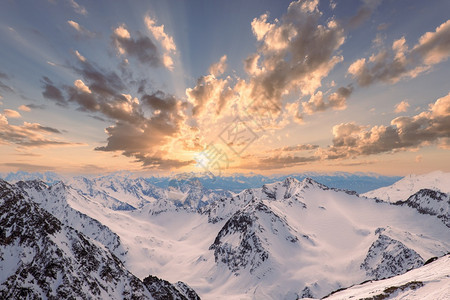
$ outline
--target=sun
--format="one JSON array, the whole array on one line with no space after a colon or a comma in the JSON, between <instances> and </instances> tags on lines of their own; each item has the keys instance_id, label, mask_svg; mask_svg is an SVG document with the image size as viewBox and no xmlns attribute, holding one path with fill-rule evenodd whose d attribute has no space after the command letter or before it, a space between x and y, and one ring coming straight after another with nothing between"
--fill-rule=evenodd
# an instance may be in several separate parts
<instances>
[{"instance_id":1,"label":"sun","mask_svg":"<svg viewBox=\"0 0 450 300\"><path fill-rule=\"evenodd\" d=\"M194 155L194 159L196 162L196 163L195 167L205 169L207 169L211 161L210 160L207 155L204 151L200 152L199 152Z\"/></svg>"}]
</instances>

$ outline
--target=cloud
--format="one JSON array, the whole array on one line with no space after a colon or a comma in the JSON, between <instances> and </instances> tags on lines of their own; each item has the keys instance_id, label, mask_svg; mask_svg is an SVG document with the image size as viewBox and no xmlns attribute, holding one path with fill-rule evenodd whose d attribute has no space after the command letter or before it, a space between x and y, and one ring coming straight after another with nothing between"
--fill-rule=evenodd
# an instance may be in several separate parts
<instances>
[{"instance_id":1,"label":"cloud","mask_svg":"<svg viewBox=\"0 0 450 300\"><path fill-rule=\"evenodd\" d=\"M141 162L144 167L162 169L178 168L195 163L192 161L187 161L165 158L168 154L168 150L163 150L171 140L179 135L185 117L181 113L181 109L182 103L173 97L160 92L148 95L148 93L141 98L142 106L148 107L153 111L153 115L149 117L145 117L136 112L133 119L120 121L119 120L113 125L105 129L108 137L106 146L98 147L94 150L101 151L122 151L122 154L128 157L135 157L137 162Z\"/></svg>"},{"instance_id":2,"label":"cloud","mask_svg":"<svg viewBox=\"0 0 450 300\"><path fill-rule=\"evenodd\" d=\"M404 100L399 103L395 105L395 110L393 110L397 113L406 112L407 110L410 106L410 104L405 100Z\"/></svg>"},{"instance_id":3,"label":"cloud","mask_svg":"<svg viewBox=\"0 0 450 300\"><path fill-rule=\"evenodd\" d=\"M425 71L430 69L432 66L448 59L450 55L450 19L437 27L435 31L426 33L420 37L418 43L410 49L406 43L406 39L403 37L393 42L391 49L383 49L376 54L372 54L368 59L364 58L359 59L352 63L348 69L348 73L352 75L357 81L360 86L367 86L380 81L386 83L395 83L404 78L414 78Z\"/></svg>"},{"instance_id":4,"label":"cloud","mask_svg":"<svg viewBox=\"0 0 450 300\"><path fill-rule=\"evenodd\" d=\"M300 156L284 155L286 156L278 155L273 155L275 156L270 156L262 158L257 158L256 160L252 160L248 163L243 163L236 168L243 169L251 169L268 170L279 169L301 165L307 164L313 162L320 160L320 157L316 156ZM248 160L253 157L247 157Z\"/></svg>"},{"instance_id":5,"label":"cloud","mask_svg":"<svg viewBox=\"0 0 450 300\"><path fill-rule=\"evenodd\" d=\"M86 84L80 79L76 79L78 80L75 80L74 85L80 92L82 92L90 94L92 93L88 86L84 85Z\"/></svg>"},{"instance_id":6,"label":"cloud","mask_svg":"<svg viewBox=\"0 0 450 300\"><path fill-rule=\"evenodd\" d=\"M330 109L338 110L342 110L346 108L346 101L353 91L353 87L340 87L337 91L331 94L327 97L327 101L324 100L323 92L319 91L311 96L308 102L303 102L302 104L303 112L308 115L312 115L312 114Z\"/></svg>"},{"instance_id":7,"label":"cloud","mask_svg":"<svg viewBox=\"0 0 450 300\"><path fill-rule=\"evenodd\" d=\"M389 24L387 23L382 23L377 26L377 30L382 31L387 29L388 27L389 29Z\"/></svg>"},{"instance_id":8,"label":"cloud","mask_svg":"<svg viewBox=\"0 0 450 300\"><path fill-rule=\"evenodd\" d=\"M180 132L185 129L184 122L186 118L183 112L186 104L172 96L159 91L152 93L145 93L139 98L128 94L129 84L123 80L117 73L106 71L87 61L78 61L79 66L74 66L73 70L81 77L71 85L56 86L48 79L42 79L47 84L43 86L44 91L56 89L61 92L62 102L67 105L76 104L78 110L88 112L90 116L103 121L115 122L105 129L107 136L106 145L95 148L96 151L115 152L120 152L127 157L132 157L146 168L171 169L193 164L194 161L169 158L171 143L188 137ZM126 32L121 30L117 34L127 37ZM54 97L49 99L54 101Z\"/></svg>"},{"instance_id":9,"label":"cloud","mask_svg":"<svg viewBox=\"0 0 450 300\"><path fill-rule=\"evenodd\" d=\"M378 7L382 0L363 0L363 4L358 10L356 14L349 19L348 23L348 27L353 28L355 28L359 26L367 20L369 19L375 9Z\"/></svg>"},{"instance_id":10,"label":"cloud","mask_svg":"<svg viewBox=\"0 0 450 300\"><path fill-rule=\"evenodd\" d=\"M47 77L44 76L42 79L43 87L44 91L42 93L43 97L53 101L57 104L63 106L67 105L67 103L65 99L64 98L62 91L54 85L52 81Z\"/></svg>"},{"instance_id":11,"label":"cloud","mask_svg":"<svg viewBox=\"0 0 450 300\"><path fill-rule=\"evenodd\" d=\"M415 151L421 147L434 145L444 149L450 149L450 93L445 96L436 100L435 103L430 104L428 110L413 116L408 117L404 116L393 119L388 126L380 125L371 127L359 125L353 122L337 124L332 129L333 138L331 146L323 148L317 145L303 144L273 149L265 152L274 153L274 155L263 157L258 157L254 155L247 155L244 159L244 163L234 167L241 169L278 169L321 161L341 161L347 159L355 159L365 156L404 151ZM369 161L356 161L358 162L332 164L346 166L361 165L373 163ZM296 151L315 151L311 156L300 156L288 154ZM422 159L422 155L415 157L419 163Z\"/></svg>"},{"instance_id":12,"label":"cloud","mask_svg":"<svg viewBox=\"0 0 450 300\"><path fill-rule=\"evenodd\" d=\"M147 28L153 36L161 45L164 51L163 58L163 62L164 66L171 70L173 69L173 55L177 49L173 37L168 35L164 30L164 25L156 26L156 21L147 15L144 19L145 25L146 23Z\"/></svg>"},{"instance_id":13,"label":"cloud","mask_svg":"<svg viewBox=\"0 0 450 300\"><path fill-rule=\"evenodd\" d=\"M45 109L46 106L44 105L30 104L26 104L28 105L21 105L21 107L23 106L29 109ZM27 111L26 109L22 111ZM20 110L20 107L19 108Z\"/></svg>"},{"instance_id":14,"label":"cloud","mask_svg":"<svg viewBox=\"0 0 450 300\"><path fill-rule=\"evenodd\" d=\"M212 107L213 111L217 114L219 114L228 102L235 97L235 93L230 86L229 78L223 79L219 79L211 74L210 75L202 76L197 80L197 85L193 88L188 88L186 91L188 101L194 105L193 110L193 116L199 116L204 111L209 112L211 109L205 109L208 105Z\"/></svg>"},{"instance_id":15,"label":"cloud","mask_svg":"<svg viewBox=\"0 0 450 300\"><path fill-rule=\"evenodd\" d=\"M74 9L76 13L83 15L87 15L88 12L87 11L84 7L80 5L74 0L69 0L69 3L73 9Z\"/></svg>"},{"instance_id":16,"label":"cloud","mask_svg":"<svg viewBox=\"0 0 450 300\"><path fill-rule=\"evenodd\" d=\"M228 56L224 55L220 58L219 62L215 63L210 66L209 71L210 74L215 76L216 77L222 75L225 71L227 67L226 60L227 62L227 57Z\"/></svg>"},{"instance_id":17,"label":"cloud","mask_svg":"<svg viewBox=\"0 0 450 300\"><path fill-rule=\"evenodd\" d=\"M143 36L138 32L138 39L133 39L123 23L115 29L111 38L117 50L120 55L128 55L136 58L140 62L148 65L152 67L157 67L163 64L163 60L160 56L158 49L151 39L145 36Z\"/></svg>"},{"instance_id":18,"label":"cloud","mask_svg":"<svg viewBox=\"0 0 450 300\"><path fill-rule=\"evenodd\" d=\"M168 51L176 51L176 46L172 37L166 34L164 30L164 25L156 26L156 21L151 18L147 15L144 19L146 25L149 31L152 33L156 40L160 41L164 49Z\"/></svg>"},{"instance_id":19,"label":"cloud","mask_svg":"<svg viewBox=\"0 0 450 300\"><path fill-rule=\"evenodd\" d=\"M82 62L86 62L86 58L82 55L76 50L75 49L74 53L77 58Z\"/></svg>"},{"instance_id":20,"label":"cloud","mask_svg":"<svg viewBox=\"0 0 450 300\"><path fill-rule=\"evenodd\" d=\"M405 116L394 118L389 126L376 126L369 128L352 123L343 123L333 127L333 145L326 149L320 149L324 159L349 158L359 156L410 150L432 144L438 144L450 137L450 93L429 105L428 110L417 115L410 117Z\"/></svg>"},{"instance_id":21,"label":"cloud","mask_svg":"<svg viewBox=\"0 0 450 300\"><path fill-rule=\"evenodd\" d=\"M77 34L77 37L82 38L92 38L96 37L96 34L94 33L82 26L78 23L72 20L68 20L67 22L72 28L76 30Z\"/></svg>"},{"instance_id":22,"label":"cloud","mask_svg":"<svg viewBox=\"0 0 450 300\"><path fill-rule=\"evenodd\" d=\"M9 124L7 117L4 115L0 114L0 143L10 144L14 144L22 148L38 147L42 148L58 146L80 146L85 144L78 143L74 143L52 138L52 134L56 133L60 134L60 131L54 128L43 126L37 123L31 123L25 122L21 126Z\"/></svg>"},{"instance_id":23,"label":"cloud","mask_svg":"<svg viewBox=\"0 0 450 300\"><path fill-rule=\"evenodd\" d=\"M0 80L0 89L6 92L11 92L11 93L15 91L11 88L11 87L4 83ZM0 72L0 79L4 79L8 80L9 78L9 76L7 74Z\"/></svg>"},{"instance_id":24,"label":"cloud","mask_svg":"<svg viewBox=\"0 0 450 300\"><path fill-rule=\"evenodd\" d=\"M53 167L41 165L38 165L26 163L1 163L2 166L15 168L18 170L22 171L35 172L35 171L42 172L43 170L47 170L50 171L56 169Z\"/></svg>"},{"instance_id":25,"label":"cloud","mask_svg":"<svg viewBox=\"0 0 450 300\"><path fill-rule=\"evenodd\" d=\"M343 56L337 55L337 51L344 42L344 31L334 19L327 20L326 24L322 24L322 14L318 9L318 1L311 0L307 1L295 1L290 4L286 14L271 22L267 13L255 18L251 23L253 33L258 43L257 51L249 55L244 62L244 69L248 78L240 78L220 77L224 73L226 66L226 56L222 57L219 62L212 64L209 70L209 74L199 78L195 87L186 89L187 100L193 104L193 114L195 119L214 113L219 114L232 113L227 108L235 110L245 111L252 115L257 114L264 110L270 111L272 123L283 121L281 117L284 97L294 92L299 92L301 96L308 95L314 95L322 85L322 79L328 75L335 65L343 60ZM342 109L346 106L345 101L351 93L351 87L342 87L317 106L312 102L304 106L309 114L329 108L336 109ZM296 111L295 121L300 122L300 112ZM267 128L273 128L274 124L267 123ZM291 105L289 110L293 112L296 108Z\"/></svg>"},{"instance_id":26,"label":"cloud","mask_svg":"<svg viewBox=\"0 0 450 300\"><path fill-rule=\"evenodd\" d=\"M275 107L281 107L282 97L292 91L299 90L302 95L313 95L321 85L321 81L337 63L341 62L343 58L335 53L344 42L344 31L335 20L329 20L325 25L319 24L322 14L318 9L318 1L295 1L290 4L287 12L280 20L276 19L273 23L268 21L268 14L264 14L252 21L252 30L259 44L258 51L248 56L245 62L245 69L250 78L239 82L234 89L240 93L241 99L249 99L248 101L256 105L267 102L272 102Z\"/></svg>"},{"instance_id":27,"label":"cloud","mask_svg":"<svg viewBox=\"0 0 450 300\"><path fill-rule=\"evenodd\" d=\"M61 131L55 128L44 126L41 125L37 123L32 123L24 122L24 126L23 127L29 130L44 132L51 133L61 134Z\"/></svg>"},{"instance_id":28,"label":"cloud","mask_svg":"<svg viewBox=\"0 0 450 300\"><path fill-rule=\"evenodd\" d=\"M32 157L43 157L41 156L43 155L29 152L24 152L20 153L21 152L13 154L17 156Z\"/></svg>"},{"instance_id":29,"label":"cloud","mask_svg":"<svg viewBox=\"0 0 450 300\"><path fill-rule=\"evenodd\" d=\"M329 5L332 10L334 10L335 9L337 4L334 0L330 0L330 1Z\"/></svg>"},{"instance_id":30,"label":"cloud","mask_svg":"<svg viewBox=\"0 0 450 300\"><path fill-rule=\"evenodd\" d=\"M27 112L31 111L31 108L29 106L25 105L20 105L18 108L19 110Z\"/></svg>"},{"instance_id":31,"label":"cloud","mask_svg":"<svg viewBox=\"0 0 450 300\"><path fill-rule=\"evenodd\" d=\"M319 147L318 145L306 144L298 144L298 145L282 147L283 148L278 148L270 150L270 152L289 152L306 151L318 149Z\"/></svg>"},{"instance_id":32,"label":"cloud","mask_svg":"<svg viewBox=\"0 0 450 300\"><path fill-rule=\"evenodd\" d=\"M22 117L19 112L18 112L14 110L8 109L4 109L3 112L4 115L9 118L20 118Z\"/></svg>"}]
</instances>

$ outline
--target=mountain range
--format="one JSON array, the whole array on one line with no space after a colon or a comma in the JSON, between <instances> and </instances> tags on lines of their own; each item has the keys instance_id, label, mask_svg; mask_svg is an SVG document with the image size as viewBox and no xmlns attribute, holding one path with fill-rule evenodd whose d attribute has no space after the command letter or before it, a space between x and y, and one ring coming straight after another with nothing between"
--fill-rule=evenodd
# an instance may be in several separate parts
<instances>
[{"instance_id":1,"label":"mountain range","mask_svg":"<svg viewBox=\"0 0 450 300\"><path fill-rule=\"evenodd\" d=\"M175 174L171 176L158 176L138 174L126 171L120 171L104 175L84 176L89 179L103 177L134 178L138 178L160 188L167 188L173 186L177 186L185 182L189 182L195 179L204 187L211 190L224 190L231 191L236 193L248 188L258 188L265 184L282 181L288 177L292 177L300 181L306 178L310 178L322 183L330 187L355 191L359 193L363 193L383 187L388 186L403 178L398 176L386 176L373 173L365 173L361 172L355 173L340 172L324 173L309 172L286 175L278 175L266 176L252 173L248 174L237 174L226 176L215 177L205 173L189 173ZM13 182L38 179L50 185L59 181L70 181L74 176L62 175L50 171L42 173L34 172L17 171L19 172L4 173L0 175L5 181Z\"/></svg>"},{"instance_id":2,"label":"mountain range","mask_svg":"<svg viewBox=\"0 0 450 300\"><path fill-rule=\"evenodd\" d=\"M173 181L166 186L125 173L86 177L68 177L45 174L34 176L13 174L0 184L1 217L0 270L0 294L16 298L26 295L48 298L65 296L122 298L128 295L138 298L172 297L176 299L288 299L329 297L333 299L346 299L346 295L373 292L373 299L391 287L399 287L395 293L425 290L441 281L443 298L447 281L442 273L449 268L445 256L450 250L450 214L449 173L435 172L427 175L406 177L388 187L383 187L360 195L355 191L329 186L310 178L287 177L282 180L263 184L259 188L250 187L237 192L233 189L209 188L197 177ZM441 265L443 269L438 280L427 280L426 274L433 272ZM397 279L417 271L425 279L413 284L414 276ZM82 294L70 288L75 281ZM439 258L432 265L426 262Z\"/></svg>"}]
</instances>

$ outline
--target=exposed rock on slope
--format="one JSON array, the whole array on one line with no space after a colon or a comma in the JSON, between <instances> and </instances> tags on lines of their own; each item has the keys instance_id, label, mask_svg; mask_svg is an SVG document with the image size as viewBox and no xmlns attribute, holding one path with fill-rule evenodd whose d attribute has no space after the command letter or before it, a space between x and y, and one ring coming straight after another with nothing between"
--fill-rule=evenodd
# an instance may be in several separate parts
<instances>
[{"instance_id":1,"label":"exposed rock on slope","mask_svg":"<svg viewBox=\"0 0 450 300\"><path fill-rule=\"evenodd\" d=\"M20 191L0 179L0 299L39 299L43 298L54 299L80 298L85 299L163 299L156 296L167 287L173 287L168 283L154 282L151 292L143 282L126 270L121 261L105 247L99 243L89 239L81 233L63 223L35 203L24 198ZM175 299L188 299L174 286L167 295Z\"/></svg>"}]
</instances>

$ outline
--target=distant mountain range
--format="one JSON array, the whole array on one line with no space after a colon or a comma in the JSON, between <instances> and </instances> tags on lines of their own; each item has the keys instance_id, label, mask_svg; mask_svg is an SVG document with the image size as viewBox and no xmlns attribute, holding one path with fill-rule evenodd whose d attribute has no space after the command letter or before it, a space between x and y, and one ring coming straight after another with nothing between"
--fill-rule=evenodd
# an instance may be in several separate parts
<instances>
[{"instance_id":1,"label":"distant mountain range","mask_svg":"<svg viewBox=\"0 0 450 300\"><path fill-rule=\"evenodd\" d=\"M239 192L248 188L258 188L265 184L282 181L288 177L291 177L301 181L307 177L333 188L356 191L358 193L363 193L383 187L391 185L402 178L398 176L385 176L373 173L348 173L344 172L322 173L309 172L288 175L272 176L266 176L254 174L244 175L237 174L232 176L213 177L200 173L191 173L177 174L173 176L166 176L160 177L152 176L140 177L144 181L161 188L166 188L170 186L175 186L187 181L198 180L205 188L213 190L221 189L235 192ZM32 173L20 171L13 173L0 174L0 178L10 182L38 179L48 184L52 184L61 180L66 181L73 177L57 174L53 172L37 173L39 172ZM84 176L88 178L93 178L113 176L120 178L134 178L138 175L124 171L99 176Z\"/></svg>"},{"instance_id":2,"label":"distant mountain range","mask_svg":"<svg viewBox=\"0 0 450 300\"><path fill-rule=\"evenodd\" d=\"M435 290L436 299L445 299L448 281L443 274L449 268L444 256L450 252L450 195L448 188L450 181L448 173L437 172L426 175L405 177L393 185L359 195L354 191L330 186L311 178L299 180L293 177L236 192L231 189L204 186L205 178L141 178L128 173L120 173L88 177L63 177L52 173L40 174L17 173L8 175L10 182L0 181L0 274L0 296L8 298L39 297L123 298L192 299L280 299L317 298L346 299L350 295L355 298L381 299L406 294L408 299L422 299L426 292L411 295L411 291ZM350 182L350 178L381 178L374 175L329 174ZM437 272L440 264L446 270ZM238 182L236 177L226 179Z\"/></svg>"}]
</instances>

